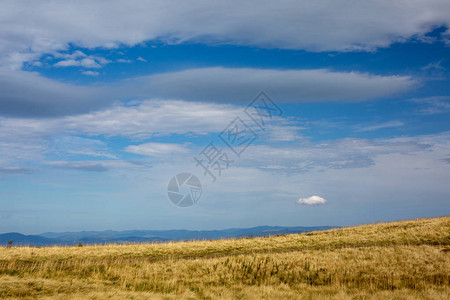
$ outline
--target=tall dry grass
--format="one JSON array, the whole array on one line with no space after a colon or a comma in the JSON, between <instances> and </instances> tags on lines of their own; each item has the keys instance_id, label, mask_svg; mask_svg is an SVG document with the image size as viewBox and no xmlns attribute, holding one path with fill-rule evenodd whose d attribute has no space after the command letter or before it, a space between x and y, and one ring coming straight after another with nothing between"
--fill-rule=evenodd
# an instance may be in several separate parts
<instances>
[{"instance_id":1,"label":"tall dry grass","mask_svg":"<svg viewBox=\"0 0 450 300\"><path fill-rule=\"evenodd\" d=\"M78 247L48 247L44 248L12 247L0 247L0 298L41 298L140 299L198 299L379 299L450 299L449 285L450 237L450 217L377 224L319 232L263 238L184 242L161 244L105 245Z\"/></svg>"}]
</instances>

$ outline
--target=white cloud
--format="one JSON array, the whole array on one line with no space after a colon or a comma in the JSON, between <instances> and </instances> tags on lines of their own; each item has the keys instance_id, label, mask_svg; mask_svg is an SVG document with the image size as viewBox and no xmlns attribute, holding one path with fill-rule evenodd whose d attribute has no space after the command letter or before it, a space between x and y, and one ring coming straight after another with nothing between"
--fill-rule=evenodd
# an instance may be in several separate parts
<instances>
[{"instance_id":1,"label":"white cloud","mask_svg":"<svg viewBox=\"0 0 450 300\"><path fill-rule=\"evenodd\" d=\"M109 149L105 143L95 138L86 138L86 135L91 136L102 135L106 137L118 136L136 139L144 139L154 136L167 136L173 134L205 134L222 131L227 124L238 114L242 112L242 107L222 104L204 103L195 103L175 100L169 101L148 100L127 106L116 105L110 108L95 112L73 116L50 118L28 118L0 117L0 167L10 168L12 166L26 164L30 162L39 162L45 160L45 155L53 155L67 160L67 156L88 156L115 159L116 155ZM126 150L144 155L155 155L164 151L175 152L183 152L188 148L184 145L174 146L176 145L151 143L142 145L132 146ZM18 173L15 169L4 169L2 173Z\"/></svg>"},{"instance_id":2,"label":"white cloud","mask_svg":"<svg viewBox=\"0 0 450 300\"><path fill-rule=\"evenodd\" d=\"M83 71L82 74L90 76L96 76L100 75L100 73L95 71L91 71L89 70L87 71Z\"/></svg>"},{"instance_id":3,"label":"white cloud","mask_svg":"<svg viewBox=\"0 0 450 300\"><path fill-rule=\"evenodd\" d=\"M176 153L186 153L189 151L185 145L176 144L172 143L146 143L144 144L126 146L125 151L127 152L147 156L161 156L168 155Z\"/></svg>"},{"instance_id":4,"label":"white cloud","mask_svg":"<svg viewBox=\"0 0 450 300\"><path fill-rule=\"evenodd\" d=\"M76 66L80 66L80 61L75 61L77 60L68 59L70 60L63 60L58 62L54 64L54 66L59 67L65 67Z\"/></svg>"},{"instance_id":5,"label":"white cloud","mask_svg":"<svg viewBox=\"0 0 450 300\"><path fill-rule=\"evenodd\" d=\"M307 198L299 198L296 202L296 203L304 205L313 205L326 204L327 202L325 199L319 196L316 196L314 195Z\"/></svg>"},{"instance_id":6,"label":"white cloud","mask_svg":"<svg viewBox=\"0 0 450 300\"><path fill-rule=\"evenodd\" d=\"M192 171L197 171L206 189L212 189L215 193L206 200L215 202L210 206L221 205L222 199L230 199L230 205L237 205L245 199L243 207L251 207L250 200L261 206L274 208L284 201L288 205L293 205L293 201L301 192L302 198L319 193L326 199L326 195L333 195L333 201L328 202L330 217L336 215L352 217L352 213L346 210L350 204L357 209L372 209L375 204L380 211L384 211L384 205L389 204L402 211L411 209L413 205L421 205L425 210L430 202L441 203L446 207L450 188L446 182L450 172L450 164L444 161L450 150L450 132L440 134L419 136L396 139L381 139L373 143L367 142L358 143L356 139L341 139L330 143L316 153L315 148L323 147L320 142L307 147L300 145L271 147L265 152L259 151L258 146L249 147L241 158L235 163L213 184L206 186L211 180L208 176L203 176L200 168L193 167ZM315 160L314 165L305 172L284 172L290 167L302 162L306 162L312 155ZM336 160L359 160L362 152L371 159L370 165L362 163L340 167ZM267 168L258 168L266 164ZM308 216L313 220L315 216ZM173 173L178 170L173 168ZM264 204L260 201L264 198Z\"/></svg>"},{"instance_id":7,"label":"white cloud","mask_svg":"<svg viewBox=\"0 0 450 300\"><path fill-rule=\"evenodd\" d=\"M75 60L81 58L87 57L89 55L87 55L83 52L79 50L75 50L73 53L69 53L55 52L51 54L56 58L67 59L71 59Z\"/></svg>"},{"instance_id":8,"label":"white cloud","mask_svg":"<svg viewBox=\"0 0 450 300\"><path fill-rule=\"evenodd\" d=\"M117 59L117 62L122 63L131 63L132 61L133 60L125 59Z\"/></svg>"},{"instance_id":9,"label":"white cloud","mask_svg":"<svg viewBox=\"0 0 450 300\"><path fill-rule=\"evenodd\" d=\"M157 136L183 135L190 134L202 135L221 132L232 119L242 114L242 106L173 100L149 100L126 105L118 105L95 112L72 116L40 119L24 118L0 118L0 161L5 165L15 162L34 160L42 160L42 155L48 147L57 151L79 155L114 157L103 143L95 140L95 136L110 137L123 137L141 140ZM239 162L242 166L252 166L267 170L276 165L278 170L289 173L306 172L315 169L335 169L367 167L374 164L374 157L394 153L412 153L428 149L429 145L420 139L391 139L385 140L343 139L315 144L301 138L302 127L290 120L280 118L268 127L266 137L271 141L297 141L281 147L262 145L254 145L245 152L246 159ZM177 146L165 149L162 145L154 144L130 146L126 151L151 156L163 151L183 151ZM93 139L81 138L67 138L72 135L89 136Z\"/></svg>"},{"instance_id":10,"label":"white cloud","mask_svg":"<svg viewBox=\"0 0 450 300\"><path fill-rule=\"evenodd\" d=\"M427 215L441 215L450 208L448 201L450 187L446 183L450 175L450 164L440 160L447 157L450 149L450 134L445 134L407 138L401 142L414 140L420 143L430 145L430 147L412 152L394 152L375 156L373 165L357 168L329 168L313 169L306 173L288 174L274 170L255 170L255 165L246 167L232 167L213 184L207 185L209 178L200 174L200 179L205 186L205 190L213 190L212 195L202 200L202 205L208 205L204 202L212 202L207 209L215 208L223 213L229 207L238 207L244 210L251 206L258 211L251 216L258 219L258 214L264 211L270 215L276 214L277 208L283 205L288 208L277 216L285 220L292 212L292 219L319 223L340 224L344 218L363 223L364 218L369 217L372 222L382 217L397 218L401 215L404 218ZM313 195L318 195L329 201L323 206L324 214L312 214L306 211L293 209L300 194L303 199ZM270 163L275 154L268 153L260 159ZM223 199L229 199L228 206L224 208ZM242 217L250 217L250 212L244 212ZM247 160L247 153L240 161ZM334 152L331 147L328 152ZM355 210L364 216L356 214Z\"/></svg>"},{"instance_id":11,"label":"white cloud","mask_svg":"<svg viewBox=\"0 0 450 300\"><path fill-rule=\"evenodd\" d=\"M2 173L13 173L21 171L23 168L16 169L17 166L21 165L21 166L25 165L29 162L36 161L40 161L44 158L43 154L47 148L43 145L41 145L37 139L31 139L29 140L2 140L0 143L0 167Z\"/></svg>"},{"instance_id":12,"label":"white cloud","mask_svg":"<svg viewBox=\"0 0 450 300\"><path fill-rule=\"evenodd\" d=\"M258 145L254 145L245 152L245 160L240 160L239 165L247 167L257 167L264 170L287 174L300 173L305 173L313 171L322 171L330 169L345 169L366 168L374 165L376 157L397 153L412 154L428 150L434 142L425 141L421 138L387 139L366 139L348 138L325 141L318 143L314 143L307 140L301 140L297 143L284 146ZM442 139L448 139L447 135L442 135ZM279 166L274 170L273 165Z\"/></svg>"},{"instance_id":13,"label":"white cloud","mask_svg":"<svg viewBox=\"0 0 450 300\"><path fill-rule=\"evenodd\" d=\"M358 126L359 127L355 130L361 132L375 131L381 129L389 128L398 127L404 126L404 123L400 121L388 121L390 122L386 122L373 125L366 126L362 125Z\"/></svg>"},{"instance_id":14,"label":"white cloud","mask_svg":"<svg viewBox=\"0 0 450 300\"><path fill-rule=\"evenodd\" d=\"M232 105L171 100L147 100L126 105L116 105L112 107L90 113L56 118L0 118L0 141L34 140L40 138L47 138L57 134L74 134L116 136L135 138L147 138L153 136L165 136L173 134L205 134L222 131L229 122L242 111L242 107Z\"/></svg>"},{"instance_id":15,"label":"white cloud","mask_svg":"<svg viewBox=\"0 0 450 300\"><path fill-rule=\"evenodd\" d=\"M430 63L427 65L421 68L423 70L435 69L438 70L445 70L446 68L441 65L442 61L436 61L438 62L434 62Z\"/></svg>"},{"instance_id":16,"label":"white cloud","mask_svg":"<svg viewBox=\"0 0 450 300\"><path fill-rule=\"evenodd\" d=\"M53 158L57 156L60 157L77 156L84 155L82 156L99 157L114 159L118 157L116 155L112 154L105 142L95 139L83 138L78 136L57 134L55 131L55 135L48 138L47 139L46 145L48 149L44 152L47 154L51 154Z\"/></svg>"},{"instance_id":17,"label":"white cloud","mask_svg":"<svg viewBox=\"0 0 450 300\"><path fill-rule=\"evenodd\" d=\"M0 178L4 176L18 175L29 174L31 173L31 169L30 168L14 165L10 165L12 166L0 166Z\"/></svg>"},{"instance_id":18,"label":"white cloud","mask_svg":"<svg viewBox=\"0 0 450 300\"><path fill-rule=\"evenodd\" d=\"M80 66L84 67L85 68L100 68L103 66L96 62L96 60L89 58L85 58L80 61Z\"/></svg>"},{"instance_id":19,"label":"white cloud","mask_svg":"<svg viewBox=\"0 0 450 300\"><path fill-rule=\"evenodd\" d=\"M188 41L215 44L220 43L318 51L330 51L372 50L378 47L385 47L395 42L402 42L413 36L421 37L437 26L450 26L450 3L445 0L411 0L389 1L370 0L362 2L325 0L316 2L287 0L283 1L229 1L218 3L205 0L198 0L174 5L169 2L161 0L126 3L122 1L94 2L85 0L74 3L69 1L3 1L0 16L2 25L0 29L0 61L15 64L52 51L67 49L69 43L85 47L115 47L119 44L135 45L148 40L161 40L171 43L179 43ZM13 54L25 54L32 57L13 57Z\"/></svg>"},{"instance_id":20,"label":"white cloud","mask_svg":"<svg viewBox=\"0 0 450 300\"><path fill-rule=\"evenodd\" d=\"M420 113L430 115L447 113L450 112L450 97L446 96L435 96L433 97L417 98L410 100L413 102L417 103L419 106L419 111Z\"/></svg>"},{"instance_id":21,"label":"white cloud","mask_svg":"<svg viewBox=\"0 0 450 300\"><path fill-rule=\"evenodd\" d=\"M304 127L298 126L297 122L284 120L283 119L279 120L272 119L271 122L266 125L265 129L268 137L271 142L282 142L295 141L304 137L300 133L300 131L305 129Z\"/></svg>"},{"instance_id":22,"label":"white cloud","mask_svg":"<svg viewBox=\"0 0 450 300\"><path fill-rule=\"evenodd\" d=\"M129 171L133 169L142 168L144 165L134 164L135 163L119 160L101 160L97 161L93 160L87 161L44 161L45 164L53 167L62 169L82 171L95 172L105 172L111 169L124 169Z\"/></svg>"},{"instance_id":23,"label":"white cloud","mask_svg":"<svg viewBox=\"0 0 450 300\"><path fill-rule=\"evenodd\" d=\"M84 134L91 135L122 136L140 139L148 138L154 136L161 136L173 134L186 134L190 133L201 134L205 134L213 132L220 132L236 115L242 111L241 107L231 105L208 103L173 100L146 100L148 101L139 102L134 105L126 106L117 105L107 109L86 114L74 116L69 116L59 120L63 124L61 128L83 132Z\"/></svg>"},{"instance_id":24,"label":"white cloud","mask_svg":"<svg viewBox=\"0 0 450 300\"><path fill-rule=\"evenodd\" d=\"M135 60L143 62L147 62L147 60L141 57L139 57Z\"/></svg>"},{"instance_id":25,"label":"white cloud","mask_svg":"<svg viewBox=\"0 0 450 300\"><path fill-rule=\"evenodd\" d=\"M76 59L70 58L62 60L54 64L53 65L53 66L58 67L68 67L77 66L85 68L97 68L95 69L101 68L105 65L109 63L110 63L110 61L104 58L95 56L72 56L74 55L68 57L82 57L82 59Z\"/></svg>"}]
</instances>

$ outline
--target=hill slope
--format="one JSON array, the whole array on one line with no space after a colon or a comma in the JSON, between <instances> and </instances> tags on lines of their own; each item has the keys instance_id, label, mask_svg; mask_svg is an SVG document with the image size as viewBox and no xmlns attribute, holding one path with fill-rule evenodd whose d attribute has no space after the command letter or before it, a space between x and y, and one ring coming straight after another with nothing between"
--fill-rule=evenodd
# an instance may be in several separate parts
<instances>
[{"instance_id":1,"label":"hill slope","mask_svg":"<svg viewBox=\"0 0 450 300\"><path fill-rule=\"evenodd\" d=\"M450 253L450 217L377 224L301 234L247 239L150 244L36 248L0 247L0 297L41 297L51 299L105 298L116 299L177 299L182 298L223 299L348 299L352 298L371 299L448 299L450 295L449 287Z\"/></svg>"},{"instance_id":2,"label":"hill slope","mask_svg":"<svg viewBox=\"0 0 450 300\"><path fill-rule=\"evenodd\" d=\"M111 230L103 231L62 232L60 233L49 232L38 235L25 235L18 233L8 233L0 234L0 245L7 245L9 240L14 240L14 245L37 246L64 245L93 244L139 242L158 242L177 241L200 240L213 240L227 238L256 237L269 236L281 234L301 233L336 228L331 226L299 227L260 226L251 228L236 228L221 230L140 230L114 231Z\"/></svg>"}]
</instances>

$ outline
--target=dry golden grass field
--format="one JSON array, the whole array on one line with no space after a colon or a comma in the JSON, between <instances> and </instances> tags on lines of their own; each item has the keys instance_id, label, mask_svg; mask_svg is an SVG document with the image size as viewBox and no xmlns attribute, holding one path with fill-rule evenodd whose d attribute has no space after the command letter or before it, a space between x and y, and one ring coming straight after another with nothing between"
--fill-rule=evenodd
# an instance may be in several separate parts
<instances>
[{"instance_id":1,"label":"dry golden grass field","mask_svg":"<svg viewBox=\"0 0 450 300\"><path fill-rule=\"evenodd\" d=\"M327 231L262 238L183 242L158 244L107 245L76 247L0 247L0 298L87 299L409 299L450 299L449 281L450 259L450 217L375 224Z\"/></svg>"}]
</instances>

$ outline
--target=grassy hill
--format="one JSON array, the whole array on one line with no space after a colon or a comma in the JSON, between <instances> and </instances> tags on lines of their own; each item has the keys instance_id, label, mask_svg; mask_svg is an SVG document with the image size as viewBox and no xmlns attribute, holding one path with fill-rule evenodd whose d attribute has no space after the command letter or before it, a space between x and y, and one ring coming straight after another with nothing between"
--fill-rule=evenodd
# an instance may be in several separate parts
<instances>
[{"instance_id":1,"label":"grassy hill","mask_svg":"<svg viewBox=\"0 0 450 300\"><path fill-rule=\"evenodd\" d=\"M0 247L0 298L18 298L77 299L81 298L100 299L217 299L442 299L450 299L450 217L377 224L325 231L261 238L184 242L156 244L112 245L76 247Z\"/></svg>"}]
</instances>

